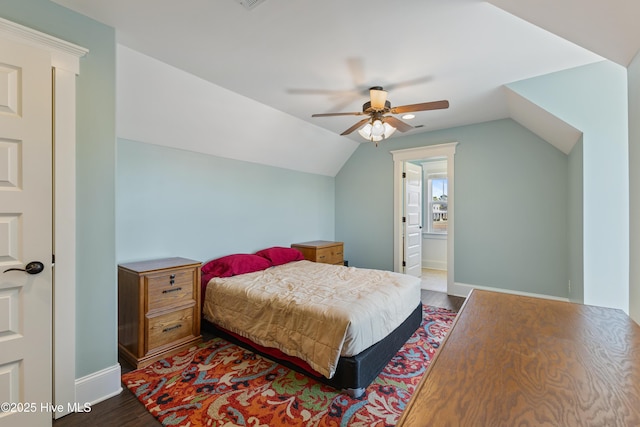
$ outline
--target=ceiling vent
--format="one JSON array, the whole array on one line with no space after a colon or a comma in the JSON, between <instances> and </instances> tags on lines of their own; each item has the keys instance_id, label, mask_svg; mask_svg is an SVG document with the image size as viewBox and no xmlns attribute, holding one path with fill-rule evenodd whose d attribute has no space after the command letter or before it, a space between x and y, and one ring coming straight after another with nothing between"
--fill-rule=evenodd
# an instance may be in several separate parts
<instances>
[{"instance_id":1,"label":"ceiling vent","mask_svg":"<svg viewBox=\"0 0 640 427\"><path fill-rule=\"evenodd\" d=\"M248 10L250 10L254 8L265 1L266 0L235 0L237 1Z\"/></svg>"}]
</instances>

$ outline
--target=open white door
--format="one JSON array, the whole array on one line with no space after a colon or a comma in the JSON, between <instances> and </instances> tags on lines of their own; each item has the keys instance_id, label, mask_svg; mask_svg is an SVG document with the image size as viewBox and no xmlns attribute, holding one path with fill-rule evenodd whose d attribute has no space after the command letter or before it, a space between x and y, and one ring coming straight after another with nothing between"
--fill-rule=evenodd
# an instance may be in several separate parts
<instances>
[{"instance_id":1,"label":"open white door","mask_svg":"<svg viewBox=\"0 0 640 427\"><path fill-rule=\"evenodd\" d=\"M22 44L0 39L0 404L0 426L44 426L52 424L52 411L46 406L52 403L52 274L51 269L52 247L52 79L51 56L48 52ZM40 262L43 269L39 272L35 262Z\"/></svg>"},{"instance_id":2,"label":"open white door","mask_svg":"<svg viewBox=\"0 0 640 427\"><path fill-rule=\"evenodd\" d=\"M404 230L404 272L409 275L420 277L422 273L422 186L423 179L422 174L422 167L405 161L404 168L404 214L403 218Z\"/></svg>"}]
</instances>

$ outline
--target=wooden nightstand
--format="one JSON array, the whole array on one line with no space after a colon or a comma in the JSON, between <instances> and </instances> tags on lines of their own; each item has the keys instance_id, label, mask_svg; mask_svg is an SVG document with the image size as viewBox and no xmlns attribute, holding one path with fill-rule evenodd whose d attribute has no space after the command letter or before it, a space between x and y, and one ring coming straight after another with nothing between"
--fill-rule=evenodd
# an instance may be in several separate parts
<instances>
[{"instance_id":1,"label":"wooden nightstand","mask_svg":"<svg viewBox=\"0 0 640 427\"><path fill-rule=\"evenodd\" d=\"M304 255L305 259L316 262L340 265L344 265L343 246L343 242L324 241L318 240L319 241L314 241L292 244L291 247L297 249Z\"/></svg>"},{"instance_id":2,"label":"wooden nightstand","mask_svg":"<svg viewBox=\"0 0 640 427\"><path fill-rule=\"evenodd\" d=\"M162 259L122 264L118 266L118 331L119 351L122 357L138 369L187 348L201 341L200 326L200 262L183 258L166 258Z\"/></svg>"}]
</instances>

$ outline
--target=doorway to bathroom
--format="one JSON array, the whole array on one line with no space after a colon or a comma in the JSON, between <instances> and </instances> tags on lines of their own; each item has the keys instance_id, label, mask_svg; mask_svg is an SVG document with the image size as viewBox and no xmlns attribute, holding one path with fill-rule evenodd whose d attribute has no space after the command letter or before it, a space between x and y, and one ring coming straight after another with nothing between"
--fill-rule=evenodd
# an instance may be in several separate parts
<instances>
[{"instance_id":1,"label":"doorway to bathroom","mask_svg":"<svg viewBox=\"0 0 640 427\"><path fill-rule=\"evenodd\" d=\"M406 174L407 164L418 165L422 168L422 189L420 246L421 262L420 276L423 280L422 285L426 290L436 286L441 293L453 288L454 280L454 156L457 142L392 151L394 167L394 271L416 275L415 269L407 270L407 255L415 254L415 248L409 248L417 243L415 237L407 227L407 218L412 209L407 190Z\"/></svg>"}]
</instances>

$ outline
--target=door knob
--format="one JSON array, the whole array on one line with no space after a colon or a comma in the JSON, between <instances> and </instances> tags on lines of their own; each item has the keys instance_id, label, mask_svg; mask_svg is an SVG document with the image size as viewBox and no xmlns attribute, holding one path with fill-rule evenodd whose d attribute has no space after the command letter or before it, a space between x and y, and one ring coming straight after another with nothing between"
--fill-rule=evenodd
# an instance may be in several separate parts
<instances>
[{"instance_id":1,"label":"door knob","mask_svg":"<svg viewBox=\"0 0 640 427\"><path fill-rule=\"evenodd\" d=\"M44 269L44 264L38 261L32 261L27 264L24 269L15 268L11 268L4 271L4 273L11 271L21 271L25 272L29 274L37 274L43 271Z\"/></svg>"}]
</instances>

